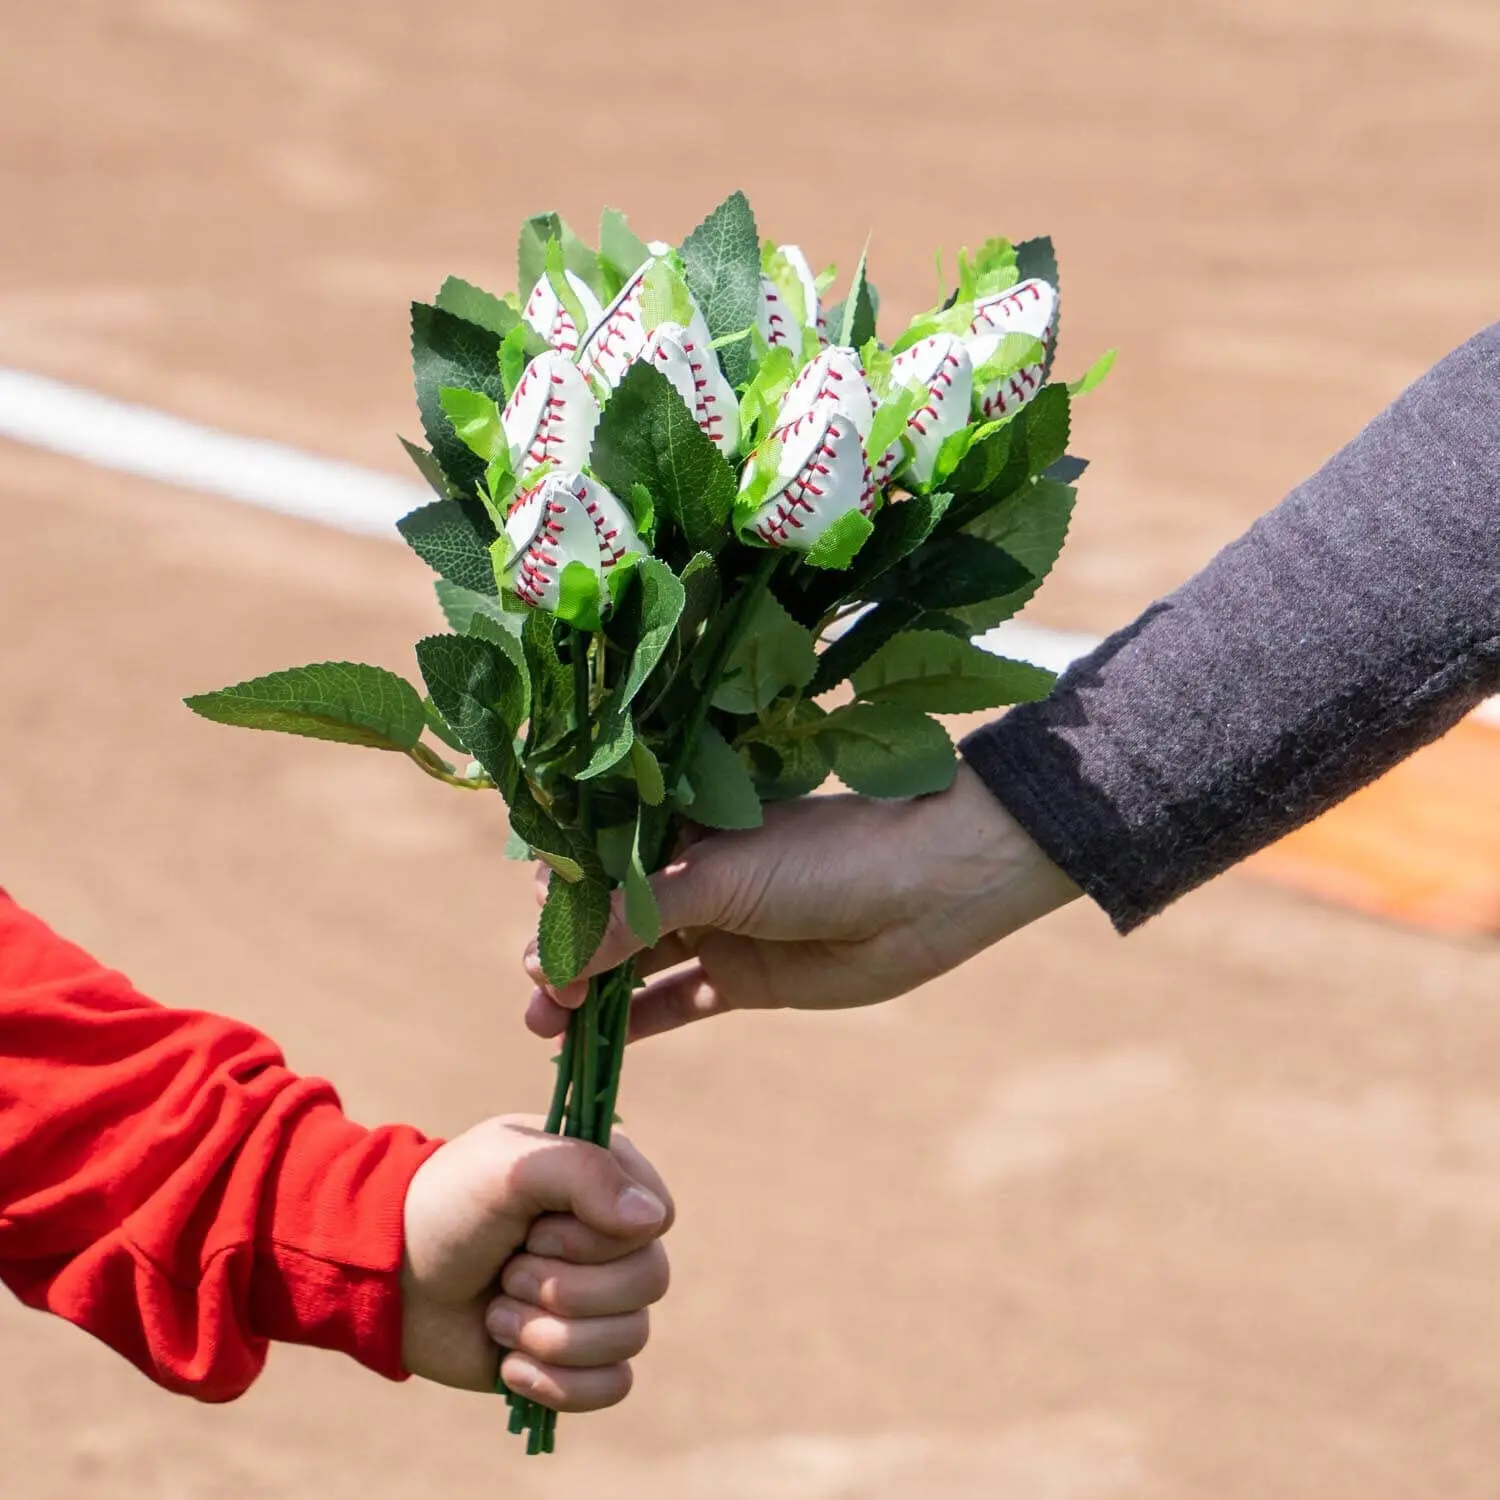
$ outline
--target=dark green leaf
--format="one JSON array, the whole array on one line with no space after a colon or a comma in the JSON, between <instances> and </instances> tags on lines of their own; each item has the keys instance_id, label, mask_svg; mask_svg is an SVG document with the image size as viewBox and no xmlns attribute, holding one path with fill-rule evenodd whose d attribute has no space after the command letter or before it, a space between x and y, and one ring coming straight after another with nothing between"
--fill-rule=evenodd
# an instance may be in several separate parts
<instances>
[{"instance_id":1,"label":"dark green leaf","mask_svg":"<svg viewBox=\"0 0 1500 1500\"><path fill-rule=\"evenodd\" d=\"M459 738L443 717L430 697L422 699L428 726L434 736L451 749L463 753L468 753L468 748Z\"/></svg>"},{"instance_id":2,"label":"dark green leaf","mask_svg":"<svg viewBox=\"0 0 1500 1500\"><path fill-rule=\"evenodd\" d=\"M416 645L417 660L432 698L440 713L509 801L520 780L514 745L516 734L525 717L525 682L514 664L494 643L470 636L442 635L425 638Z\"/></svg>"},{"instance_id":3,"label":"dark green leaf","mask_svg":"<svg viewBox=\"0 0 1500 1500\"><path fill-rule=\"evenodd\" d=\"M737 333L756 324L761 306L761 274L758 230L749 204L743 192L735 192L701 222L680 246L688 286L715 339ZM719 352L720 363L731 385L738 386L749 374L750 342L743 340L723 347Z\"/></svg>"},{"instance_id":4,"label":"dark green leaf","mask_svg":"<svg viewBox=\"0 0 1500 1500\"><path fill-rule=\"evenodd\" d=\"M444 410L439 392L446 386L479 391L502 405L505 399L498 363L500 339L495 333L435 307L414 302L411 311L412 352L415 387L423 428L436 460L467 509L471 503L481 519L484 513L477 499L467 500L484 476L485 463L467 447L454 431Z\"/></svg>"},{"instance_id":5,"label":"dark green leaf","mask_svg":"<svg viewBox=\"0 0 1500 1500\"><path fill-rule=\"evenodd\" d=\"M891 638L914 623L923 613L921 605L905 600L895 600L877 606L862 615L819 654L817 671L808 688L809 696L816 696L829 691L850 676Z\"/></svg>"},{"instance_id":6,"label":"dark green leaf","mask_svg":"<svg viewBox=\"0 0 1500 1500\"><path fill-rule=\"evenodd\" d=\"M191 711L215 722L403 752L415 746L428 722L420 694L402 678L380 667L346 662L326 662L269 674L216 691L184 699Z\"/></svg>"},{"instance_id":7,"label":"dark green leaf","mask_svg":"<svg viewBox=\"0 0 1500 1500\"><path fill-rule=\"evenodd\" d=\"M887 573L870 591L874 598L902 598L932 610L952 610L1022 588L1033 581L1033 574L1003 549L977 536L959 533L921 547L902 566Z\"/></svg>"},{"instance_id":8,"label":"dark green leaf","mask_svg":"<svg viewBox=\"0 0 1500 1500\"><path fill-rule=\"evenodd\" d=\"M397 522L398 531L417 554L442 577L463 588L492 596L498 592L487 538L476 528L464 507L457 500L441 500L426 504Z\"/></svg>"},{"instance_id":9,"label":"dark green leaf","mask_svg":"<svg viewBox=\"0 0 1500 1500\"><path fill-rule=\"evenodd\" d=\"M444 282L434 302L439 309L489 330L502 338L520 322L520 315L507 302L459 278L450 276Z\"/></svg>"},{"instance_id":10,"label":"dark green leaf","mask_svg":"<svg viewBox=\"0 0 1500 1500\"><path fill-rule=\"evenodd\" d=\"M551 985L560 986L569 983L581 973L597 950L607 927L611 910L609 887L603 880L587 879L571 883L554 873L550 881L538 928L538 955L544 972Z\"/></svg>"},{"instance_id":11,"label":"dark green leaf","mask_svg":"<svg viewBox=\"0 0 1500 1500\"><path fill-rule=\"evenodd\" d=\"M1039 236L1019 243L1015 246L1016 266L1019 280L1038 277L1046 281L1055 288L1060 288L1058 266L1053 242L1050 236Z\"/></svg>"},{"instance_id":12,"label":"dark green leaf","mask_svg":"<svg viewBox=\"0 0 1500 1500\"><path fill-rule=\"evenodd\" d=\"M809 727L823 720L827 714L816 704L804 699L795 704L790 718L786 723L768 727L745 745L756 790L763 801L786 800L811 794L826 780L830 770L829 761L815 734L808 732Z\"/></svg>"},{"instance_id":13,"label":"dark green leaf","mask_svg":"<svg viewBox=\"0 0 1500 1500\"><path fill-rule=\"evenodd\" d=\"M710 828L739 829L761 826L762 818L761 805L744 760L711 725L705 725L687 772L689 795L684 798L680 787L676 794L680 811L688 818Z\"/></svg>"},{"instance_id":14,"label":"dark green leaf","mask_svg":"<svg viewBox=\"0 0 1500 1500\"><path fill-rule=\"evenodd\" d=\"M974 645L942 632L922 631L898 634L852 676L856 695L867 702L894 702L930 713L961 713L1044 698L1053 686L1054 674L1031 665L998 657Z\"/></svg>"},{"instance_id":15,"label":"dark green leaf","mask_svg":"<svg viewBox=\"0 0 1500 1500\"><path fill-rule=\"evenodd\" d=\"M818 662L811 632L797 623L772 596L764 593L756 603L755 612L728 657L724 674L712 701L714 707L737 714L753 714L768 707L783 690L804 688L817 672Z\"/></svg>"},{"instance_id":16,"label":"dark green leaf","mask_svg":"<svg viewBox=\"0 0 1500 1500\"><path fill-rule=\"evenodd\" d=\"M1032 598L1059 556L1068 532L1076 494L1071 486L1042 478L1011 496L970 523L969 532L1003 548L1033 575L1029 582L989 599L954 610L975 635L1012 617Z\"/></svg>"},{"instance_id":17,"label":"dark green leaf","mask_svg":"<svg viewBox=\"0 0 1500 1500\"><path fill-rule=\"evenodd\" d=\"M453 490L431 452L416 445L403 437L399 439L404 449L427 483L440 498L449 498Z\"/></svg>"},{"instance_id":18,"label":"dark green leaf","mask_svg":"<svg viewBox=\"0 0 1500 1500\"><path fill-rule=\"evenodd\" d=\"M615 766L632 747L630 705L660 661L674 633L686 597L683 585L665 564L650 556L642 559L619 611L629 618L634 643L627 668L603 704L593 752L579 779L594 778Z\"/></svg>"},{"instance_id":19,"label":"dark green leaf","mask_svg":"<svg viewBox=\"0 0 1500 1500\"><path fill-rule=\"evenodd\" d=\"M458 634L470 634L475 615L483 615L519 641L521 630L525 616L505 610L497 596L479 592L440 578L434 584L438 602L451 629Z\"/></svg>"},{"instance_id":20,"label":"dark green leaf","mask_svg":"<svg viewBox=\"0 0 1500 1500\"><path fill-rule=\"evenodd\" d=\"M562 659L557 642L558 626L555 618L537 609L523 618L522 643L530 681L531 701L528 754L539 755L551 751L568 737L573 727L573 681L570 664Z\"/></svg>"},{"instance_id":21,"label":"dark green leaf","mask_svg":"<svg viewBox=\"0 0 1500 1500\"><path fill-rule=\"evenodd\" d=\"M681 578L685 593L685 600L678 627L685 640L691 642L699 628L718 606L721 591L718 570L710 554L700 552L689 561L682 571Z\"/></svg>"},{"instance_id":22,"label":"dark green leaf","mask_svg":"<svg viewBox=\"0 0 1500 1500\"><path fill-rule=\"evenodd\" d=\"M841 307L842 319L837 343L847 347L860 348L876 334L876 308L866 275L867 243L857 265L850 291Z\"/></svg>"},{"instance_id":23,"label":"dark green leaf","mask_svg":"<svg viewBox=\"0 0 1500 1500\"><path fill-rule=\"evenodd\" d=\"M738 483L733 470L713 442L702 431L668 378L647 362L632 364L604 409L593 441L592 466L599 478L617 495L629 494L634 483L644 484L660 506L659 520L675 524L693 550L716 552L724 543Z\"/></svg>"},{"instance_id":24,"label":"dark green leaf","mask_svg":"<svg viewBox=\"0 0 1500 1500\"><path fill-rule=\"evenodd\" d=\"M1064 456L1070 436L1070 395L1064 385L1049 385L1024 409L1026 420L1027 470L1029 478L1041 475L1053 464Z\"/></svg>"},{"instance_id":25,"label":"dark green leaf","mask_svg":"<svg viewBox=\"0 0 1500 1500\"><path fill-rule=\"evenodd\" d=\"M837 776L851 790L861 795L886 798L913 797L943 790L951 784L957 767L952 743L944 727L918 710L896 704L855 703L828 714L818 736Z\"/></svg>"}]
</instances>

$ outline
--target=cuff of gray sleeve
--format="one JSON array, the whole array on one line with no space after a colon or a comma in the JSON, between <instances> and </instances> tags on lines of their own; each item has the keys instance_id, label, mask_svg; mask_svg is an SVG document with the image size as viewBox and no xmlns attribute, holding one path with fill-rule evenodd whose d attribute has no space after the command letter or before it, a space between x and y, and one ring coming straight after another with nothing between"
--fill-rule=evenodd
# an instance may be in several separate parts
<instances>
[{"instance_id":1,"label":"cuff of gray sleeve","mask_svg":"<svg viewBox=\"0 0 1500 1500\"><path fill-rule=\"evenodd\" d=\"M1046 724L1032 706L1022 706L964 738L959 747L964 759L1045 854L1106 913L1118 932L1127 934L1157 912L1166 902L1145 907L1112 877L1122 831L1120 819L1099 792L1082 778L1077 752Z\"/></svg>"}]
</instances>

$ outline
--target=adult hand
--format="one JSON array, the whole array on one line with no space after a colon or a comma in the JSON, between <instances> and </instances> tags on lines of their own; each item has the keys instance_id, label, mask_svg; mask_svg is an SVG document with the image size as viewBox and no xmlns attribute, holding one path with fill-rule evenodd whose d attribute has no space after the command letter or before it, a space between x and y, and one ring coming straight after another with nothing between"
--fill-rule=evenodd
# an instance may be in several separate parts
<instances>
[{"instance_id":1,"label":"adult hand","mask_svg":"<svg viewBox=\"0 0 1500 1500\"><path fill-rule=\"evenodd\" d=\"M499 1361L509 1388L560 1411L604 1408L623 1399L632 1384L629 1360L643 1349L650 1329L646 1308L664 1294L669 1280L661 1238L673 1220L673 1202L658 1174L626 1140L616 1134L610 1149L545 1134L535 1118L515 1116L489 1120L441 1147L415 1173L405 1199L405 1265L403 1271L403 1360L409 1372L453 1387L492 1390Z\"/></svg>"},{"instance_id":2,"label":"adult hand","mask_svg":"<svg viewBox=\"0 0 1500 1500\"><path fill-rule=\"evenodd\" d=\"M1081 894L1078 889L1038 848L972 770L962 764L950 790L904 803L825 795L767 807L765 824L756 830L707 836L691 843L651 881L662 913L663 940L638 956L639 973L650 979L634 1001L631 1036L640 1039L726 1010L786 1007L824 1009L867 1005L899 995L965 961L999 939ZM525 965L538 987L527 1010L527 1025L542 1036L558 1035L587 992L583 980L557 991L546 986L533 944ZM614 966L640 949L617 898L608 933L583 978Z\"/></svg>"}]
</instances>

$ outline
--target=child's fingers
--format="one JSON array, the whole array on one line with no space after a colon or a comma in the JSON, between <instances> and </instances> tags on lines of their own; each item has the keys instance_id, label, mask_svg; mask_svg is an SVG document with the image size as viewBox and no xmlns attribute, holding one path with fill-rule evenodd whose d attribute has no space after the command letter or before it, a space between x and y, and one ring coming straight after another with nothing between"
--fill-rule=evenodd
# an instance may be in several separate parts
<instances>
[{"instance_id":1,"label":"child's fingers","mask_svg":"<svg viewBox=\"0 0 1500 1500\"><path fill-rule=\"evenodd\" d=\"M642 1352L649 1338L649 1315L645 1309L617 1315L576 1319L561 1318L503 1295L490 1303L486 1313L486 1326L492 1338L501 1346L529 1356L540 1363L564 1369L589 1369L612 1365L629 1359Z\"/></svg>"},{"instance_id":2,"label":"child's fingers","mask_svg":"<svg viewBox=\"0 0 1500 1500\"><path fill-rule=\"evenodd\" d=\"M607 1265L637 1251L657 1238L660 1231L648 1231L633 1237L619 1237L599 1232L570 1214L550 1214L536 1219L524 1244L525 1252L547 1259L567 1261L579 1265Z\"/></svg>"},{"instance_id":3,"label":"child's fingers","mask_svg":"<svg viewBox=\"0 0 1500 1500\"><path fill-rule=\"evenodd\" d=\"M509 1388L554 1410L565 1412L582 1412L598 1410L617 1404L629 1393L633 1380L631 1368L625 1363L594 1369L569 1369L548 1365L520 1353L509 1353L502 1359L501 1371Z\"/></svg>"},{"instance_id":4,"label":"child's fingers","mask_svg":"<svg viewBox=\"0 0 1500 1500\"><path fill-rule=\"evenodd\" d=\"M508 1297L564 1318L604 1317L634 1312L660 1300L668 1289L670 1274L668 1258L660 1241L656 1241L606 1265L584 1265L523 1253L514 1257L504 1268L500 1287Z\"/></svg>"}]
</instances>

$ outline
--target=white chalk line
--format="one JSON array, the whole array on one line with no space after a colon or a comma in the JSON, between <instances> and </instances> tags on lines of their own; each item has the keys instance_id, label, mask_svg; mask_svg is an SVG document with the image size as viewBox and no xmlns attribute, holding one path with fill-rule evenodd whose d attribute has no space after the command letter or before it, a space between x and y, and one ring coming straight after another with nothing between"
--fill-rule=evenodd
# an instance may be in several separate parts
<instances>
[{"instance_id":1,"label":"white chalk line","mask_svg":"<svg viewBox=\"0 0 1500 1500\"><path fill-rule=\"evenodd\" d=\"M396 520L433 497L427 487L267 440L240 436L25 371L0 366L0 437L84 461L102 468L224 498L351 532L394 539ZM983 648L1059 672L1094 648L1099 638L1013 620L975 638ZM1482 704L1475 715L1500 727L1500 697Z\"/></svg>"}]
</instances>

